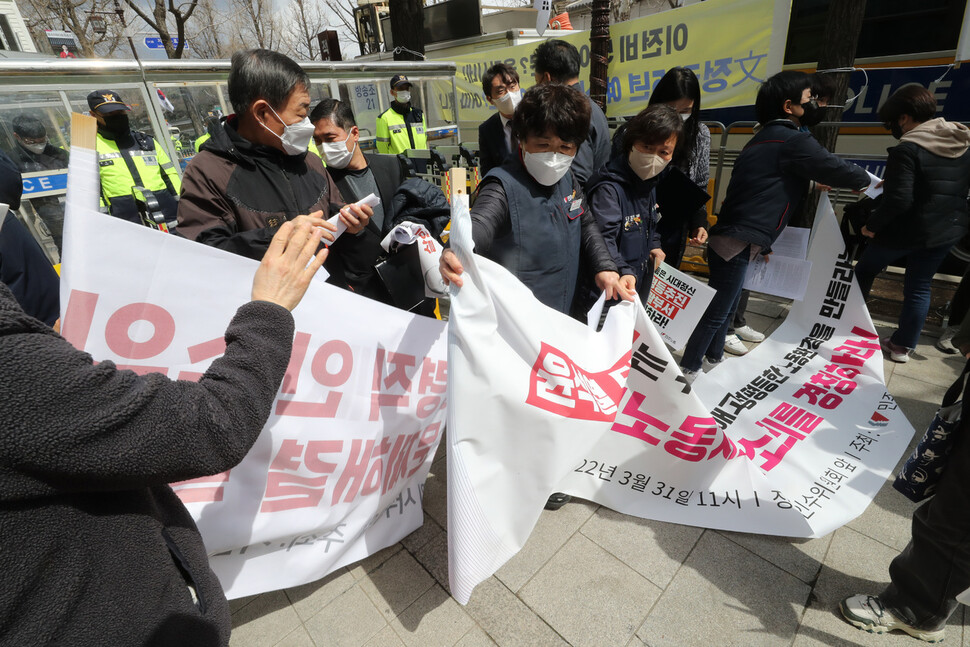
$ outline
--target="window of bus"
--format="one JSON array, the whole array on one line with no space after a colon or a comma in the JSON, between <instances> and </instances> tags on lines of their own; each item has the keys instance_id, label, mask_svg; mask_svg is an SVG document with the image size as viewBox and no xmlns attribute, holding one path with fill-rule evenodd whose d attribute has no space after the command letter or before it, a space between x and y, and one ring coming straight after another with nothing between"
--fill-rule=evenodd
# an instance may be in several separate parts
<instances>
[{"instance_id":1,"label":"window of bus","mask_svg":"<svg viewBox=\"0 0 970 647\"><path fill-rule=\"evenodd\" d=\"M184 171L185 165L197 151L197 144L201 145L200 139L206 134L210 123L221 119L224 113L216 83L186 83L177 85L155 84L156 90L162 93L157 97L166 120L173 146L180 159L180 164Z\"/></svg>"},{"instance_id":2,"label":"window of bus","mask_svg":"<svg viewBox=\"0 0 970 647\"><path fill-rule=\"evenodd\" d=\"M884 0L867 3L856 52L856 59L930 53L956 49L962 24L966 0L922 0L918 3L902 0ZM793 0L784 64L799 64L815 62L819 58L829 6L833 0Z\"/></svg>"},{"instance_id":3,"label":"window of bus","mask_svg":"<svg viewBox=\"0 0 970 647\"><path fill-rule=\"evenodd\" d=\"M40 245L52 263L58 263L62 239L66 177L69 153L70 114L60 93L55 90L0 92L0 146L21 172L23 188L21 207L17 214Z\"/></svg>"}]
</instances>

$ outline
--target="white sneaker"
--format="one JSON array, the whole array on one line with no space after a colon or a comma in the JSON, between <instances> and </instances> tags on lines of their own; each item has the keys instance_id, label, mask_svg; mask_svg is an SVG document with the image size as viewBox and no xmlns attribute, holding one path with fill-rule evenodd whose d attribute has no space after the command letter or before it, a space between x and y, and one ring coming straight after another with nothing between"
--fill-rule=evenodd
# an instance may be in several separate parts
<instances>
[{"instance_id":1,"label":"white sneaker","mask_svg":"<svg viewBox=\"0 0 970 647\"><path fill-rule=\"evenodd\" d=\"M940 351L950 354L955 354L960 351L953 345L952 340L958 331L958 328L950 326L945 329L935 346Z\"/></svg>"},{"instance_id":2,"label":"white sneaker","mask_svg":"<svg viewBox=\"0 0 970 647\"><path fill-rule=\"evenodd\" d=\"M706 373L724 361L724 358L715 362L711 360L705 356L702 360L702 371Z\"/></svg>"},{"instance_id":3,"label":"white sneaker","mask_svg":"<svg viewBox=\"0 0 970 647\"><path fill-rule=\"evenodd\" d=\"M878 596L856 595L845 599L839 605L842 614L853 626L871 633L881 634L898 629L914 637L927 642L933 643L942 641L945 636L945 629L933 630L922 630L911 626L897 618L884 607Z\"/></svg>"},{"instance_id":4,"label":"white sneaker","mask_svg":"<svg viewBox=\"0 0 970 647\"><path fill-rule=\"evenodd\" d=\"M680 368L687 384L690 385L697 379L702 372L701 370L691 370Z\"/></svg>"},{"instance_id":5,"label":"white sneaker","mask_svg":"<svg viewBox=\"0 0 970 647\"><path fill-rule=\"evenodd\" d=\"M881 339L881 347L884 352L889 355L891 361L899 363L904 363L909 362L911 350L896 344L891 341L891 337Z\"/></svg>"},{"instance_id":6,"label":"white sneaker","mask_svg":"<svg viewBox=\"0 0 970 647\"><path fill-rule=\"evenodd\" d=\"M727 336L725 340L724 351L734 355L741 356L745 355L749 350L740 338L735 334Z\"/></svg>"},{"instance_id":7,"label":"white sneaker","mask_svg":"<svg viewBox=\"0 0 970 647\"><path fill-rule=\"evenodd\" d=\"M746 325L739 328L734 328L734 334L742 340L747 342L758 343L764 341L765 335L753 329L750 326Z\"/></svg>"}]
</instances>

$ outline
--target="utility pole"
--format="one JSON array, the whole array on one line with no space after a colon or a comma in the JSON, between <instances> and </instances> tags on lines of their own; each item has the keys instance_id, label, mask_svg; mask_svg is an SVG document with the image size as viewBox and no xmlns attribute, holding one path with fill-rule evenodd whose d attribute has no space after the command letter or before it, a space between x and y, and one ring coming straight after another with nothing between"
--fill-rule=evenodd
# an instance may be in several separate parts
<instances>
[{"instance_id":1,"label":"utility pole","mask_svg":"<svg viewBox=\"0 0 970 647\"><path fill-rule=\"evenodd\" d=\"M853 66L866 7L866 0L830 0L817 66L818 70L842 68ZM840 122L842 118L843 108L848 92L848 85L851 72L829 73L836 84L836 91L831 101L833 105L838 107L826 108L824 115L825 121ZM819 195L815 194L807 199L801 211L793 220L794 226L811 227L813 223ZM834 152L838 135L838 126L818 126L812 130L814 136L829 151Z\"/></svg>"},{"instance_id":2,"label":"utility pole","mask_svg":"<svg viewBox=\"0 0 970 647\"><path fill-rule=\"evenodd\" d=\"M591 10L590 53L591 58L590 73L590 97L592 101L596 102L605 113L606 108L608 73L607 69L610 39L610 0L593 0Z\"/></svg>"}]
</instances>

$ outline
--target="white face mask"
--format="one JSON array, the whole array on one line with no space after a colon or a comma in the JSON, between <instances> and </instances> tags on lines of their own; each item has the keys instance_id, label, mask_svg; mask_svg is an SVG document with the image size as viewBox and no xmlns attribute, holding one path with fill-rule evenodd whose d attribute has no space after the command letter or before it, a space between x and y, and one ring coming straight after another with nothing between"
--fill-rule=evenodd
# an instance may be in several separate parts
<instances>
[{"instance_id":1,"label":"white face mask","mask_svg":"<svg viewBox=\"0 0 970 647\"><path fill-rule=\"evenodd\" d=\"M397 102L403 104L408 104L411 100L411 95L410 91L403 90L397 91L396 98Z\"/></svg>"},{"instance_id":2,"label":"white face mask","mask_svg":"<svg viewBox=\"0 0 970 647\"><path fill-rule=\"evenodd\" d=\"M679 113L681 118L683 122L685 122L691 117L691 113Z\"/></svg>"},{"instance_id":3,"label":"white face mask","mask_svg":"<svg viewBox=\"0 0 970 647\"><path fill-rule=\"evenodd\" d=\"M19 142L25 149L32 153L36 155L43 153L49 141L45 139L42 143L32 144L28 144L23 142Z\"/></svg>"},{"instance_id":4,"label":"white face mask","mask_svg":"<svg viewBox=\"0 0 970 647\"><path fill-rule=\"evenodd\" d=\"M535 180L545 186L552 186L559 182L569 170L575 157L566 154L550 152L532 153L523 150L523 162L526 169Z\"/></svg>"},{"instance_id":5,"label":"white face mask","mask_svg":"<svg viewBox=\"0 0 970 647\"><path fill-rule=\"evenodd\" d=\"M355 142L353 150L349 150L345 147L349 137L343 141L331 142L326 142L321 145L323 155L328 167L340 169L346 168L353 156L357 148L357 142Z\"/></svg>"},{"instance_id":6,"label":"white face mask","mask_svg":"<svg viewBox=\"0 0 970 647\"><path fill-rule=\"evenodd\" d=\"M521 90L517 90L513 92L508 92L494 100L494 103L499 112L505 114L510 114L514 113L515 109L522 99Z\"/></svg>"},{"instance_id":7,"label":"white face mask","mask_svg":"<svg viewBox=\"0 0 970 647\"><path fill-rule=\"evenodd\" d=\"M261 125L281 140L285 152L290 155L299 155L307 152L310 141L312 138L315 128L308 117L304 117L301 121L294 124L288 125L284 122L271 106L270 109L277 118L284 126L284 132L282 136L277 134L260 121Z\"/></svg>"},{"instance_id":8,"label":"white face mask","mask_svg":"<svg viewBox=\"0 0 970 647\"><path fill-rule=\"evenodd\" d=\"M630 152L628 159L631 168L641 180L646 180L652 178L659 174L667 165L668 161L656 154L642 153L634 148Z\"/></svg>"}]
</instances>

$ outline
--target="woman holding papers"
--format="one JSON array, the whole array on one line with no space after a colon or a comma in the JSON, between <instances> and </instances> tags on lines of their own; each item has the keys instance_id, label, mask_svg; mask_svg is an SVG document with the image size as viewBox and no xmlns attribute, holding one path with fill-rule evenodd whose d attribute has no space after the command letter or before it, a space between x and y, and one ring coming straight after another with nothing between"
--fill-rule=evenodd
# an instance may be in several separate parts
<instances>
[{"instance_id":1,"label":"woman holding papers","mask_svg":"<svg viewBox=\"0 0 970 647\"><path fill-rule=\"evenodd\" d=\"M647 107L628 123L624 133L621 153L613 157L606 166L592 176L587 185L589 205L599 226L611 255L619 270L621 283L630 291L636 290L645 304L655 268L665 257L658 232L657 185L663 175L676 170L668 167L683 132L682 121L675 110L665 105ZM595 291L594 300L600 294Z\"/></svg>"},{"instance_id":2,"label":"woman holding papers","mask_svg":"<svg viewBox=\"0 0 970 647\"><path fill-rule=\"evenodd\" d=\"M893 362L906 362L917 343L929 309L932 278L954 244L966 234L968 228L967 197L970 187L970 130L961 124L934 117L938 106L931 92L916 83L898 89L880 108L879 115L885 126L901 143L889 149L883 195L861 232L871 239L856 266L856 275L864 296L868 297L875 277L891 263L905 263L904 299L897 330L882 342L883 348Z\"/></svg>"},{"instance_id":3,"label":"woman holding papers","mask_svg":"<svg viewBox=\"0 0 970 647\"><path fill-rule=\"evenodd\" d=\"M718 291L686 345L681 367L688 381L695 379L705 361L714 365L722 360L729 318L737 307L749 261L757 255L770 253L772 244L801 204L812 180L831 186L860 190L869 185L869 177L865 170L839 158L822 147L810 134L798 131L803 119L810 121L817 107L811 95L811 80L807 73L784 71L769 78L760 88L756 101L756 111L761 128L747 144L737 159L717 224L712 228L708 243L709 285Z\"/></svg>"}]
</instances>

